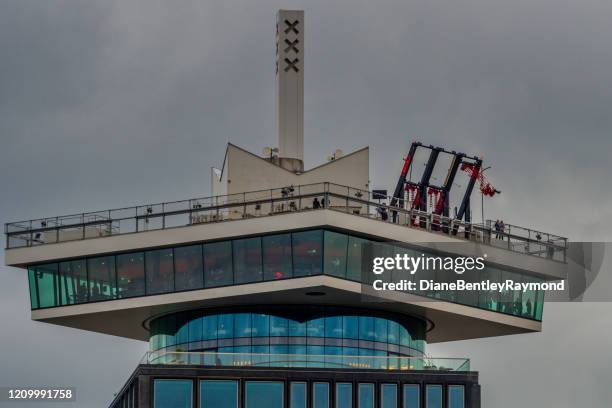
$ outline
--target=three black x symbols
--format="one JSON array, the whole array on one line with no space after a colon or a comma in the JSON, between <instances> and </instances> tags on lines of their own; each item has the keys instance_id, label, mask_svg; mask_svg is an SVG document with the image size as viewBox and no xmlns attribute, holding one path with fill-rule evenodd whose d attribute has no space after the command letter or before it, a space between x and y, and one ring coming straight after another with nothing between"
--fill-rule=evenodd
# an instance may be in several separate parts
<instances>
[{"instance_id":1,"label":"three black x symbols","mask_svg":"<svg viewBox=\"0 0 612 408\"><path fill-rule=\"evenodd\" d=\"M292 22L291 22L288 20L284 20L285 23L287 27L284 31L286 35L287 34L291 31L292 31L296 34L300 33L299 32L297 28L297 26L299 23L298 19Z\"/></svg>"}]
</instances>

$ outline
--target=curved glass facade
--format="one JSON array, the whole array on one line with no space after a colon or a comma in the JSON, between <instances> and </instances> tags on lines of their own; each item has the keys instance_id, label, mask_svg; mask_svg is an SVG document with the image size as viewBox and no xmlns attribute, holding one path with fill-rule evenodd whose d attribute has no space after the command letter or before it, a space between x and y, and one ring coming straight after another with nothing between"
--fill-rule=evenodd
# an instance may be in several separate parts
<instances>
[{"instance_id":1,"label":"curved glass facade","mask_svg":"<svg viewBox=\"0 0 612 408\"><path fill-rule=\"evenodd\" d=\"M358 282L362 280L362 254L364 246L374 242L390 253L410 253L415 257L423 252L329 230L316 229L289 233L275 234L136 252L113 254L28 267L31 303L31 308L35 309L182 291L325 274ZM544 296L544 291L507 290L503 291L456 292L420 291L418 295L541 321ZM469 277L476 282L487 280L502 282L509 279L515 282L540 282L538 278L497 268L488 265L481 271L474 271Z\"/></svg>"},{"instance_id":2,"label":"curved glass facade","mask_svg":"<svg viewBox=\"0 0 612 408\"><path fill-rule=\"evenodd\" d=\"M259 358L266 358L265 355L302 355L309 362L308 366L318 366L325 361L325 356L422 356L424 352L426 323L420 319L397 315L373 315L365 311L356 314L355 310L321 307L317 308L292 306L290 315L280 310L258 307L248 310L237 310L230 313L201 311L183 312L157 318L150 322L150 349L162 356L164 352L218 352L218 365L231 365L223 360L223 353L249 353Z\"/></svg>"}]
</instances>

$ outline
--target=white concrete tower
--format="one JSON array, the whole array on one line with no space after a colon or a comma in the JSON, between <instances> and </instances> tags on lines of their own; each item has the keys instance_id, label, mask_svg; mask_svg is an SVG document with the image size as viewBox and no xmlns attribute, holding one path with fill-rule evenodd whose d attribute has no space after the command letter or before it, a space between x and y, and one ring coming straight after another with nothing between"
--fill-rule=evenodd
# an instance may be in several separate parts
<instances>
[{"instance_id":1,"label":"white concrete tower","mask_svg":"<svg viewBox=\"0 0 612 408\"><path fill-rule=\"evenodd\" d=\"M303 152L304 148L303 129L303 110L304 98L303 94L304 82L304 12L300 10L278 10L276 26L276 85L277 131L280 165L288 170L303 171Z\"/></svg>"}]
</instances>

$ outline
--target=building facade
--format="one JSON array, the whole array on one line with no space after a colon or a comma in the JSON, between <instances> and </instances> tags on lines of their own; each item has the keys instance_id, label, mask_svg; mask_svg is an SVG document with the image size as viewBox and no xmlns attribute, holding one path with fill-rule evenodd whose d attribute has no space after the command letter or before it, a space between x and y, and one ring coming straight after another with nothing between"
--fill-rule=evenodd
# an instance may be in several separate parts
<instances>
[{"instance_id":1,"label":"building facade","mask_svg":"<svg viewBox=\"0 0 612 408\"><path fill-rule=\"evenodd\" d=\"M467 358L433 358L426 353L426 344L541 331L544 293L536 290L458 292L427 290L372 294L367 291L369 265L364 255L374 247L387 253L421 255L443 252L459 258L487 253L487 267L470 278L476 280L535 282L565 279L566 239L547 234L547 240L535 239L536 231L518 228L493 234L490 228L392 206L370 191L368 147L344 156L338 152L324 164L305 171L303 160L303 12L280 11L277 17L278 147L260 156L229 144L220 170L212 173L210 197L17 222L6 224L6 264L27 269L33 320L149 342L149 351L111 403L111 407L197 408L223 407L344 408L443 408L480 407L480 386ZM381 209L397 214L392 218L381 217Z\"/></svg>"}]
</instances>

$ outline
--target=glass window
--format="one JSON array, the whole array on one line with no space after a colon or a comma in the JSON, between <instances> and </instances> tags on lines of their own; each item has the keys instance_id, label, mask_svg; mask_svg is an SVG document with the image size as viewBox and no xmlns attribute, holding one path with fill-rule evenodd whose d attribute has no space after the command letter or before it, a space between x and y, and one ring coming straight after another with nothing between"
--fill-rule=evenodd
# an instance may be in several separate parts
<instances>
[{"instance_id":1,"label":"glass window","mask_svg":"<svg viewBox=\"0 0 612 408\"><path fill-rule=\"evenodd\" d=\"M465 405L464 386L460 385L448 385L448 408L464 408Z\"/></svg>"},{"instance_id":2,"label":"glass window","mask_svg":"<svg viewBox=\"0 0 612 408\"><path fill-rule=\"evenodd\" d=\"M270 317L265 314L252 314L252 337L268 337L270 334L269 327L269 323Z\"/></svg>"},{"instance_id":3,"label":"glass window","mask_svg":"<svg viewBox=\"0 0 612 408\"><path fill-rule=\"evenodd\" d=\"M34 280L34 286L37 296L37 303L40 308L57 306L59 305L58 292L58 264L54 264L40 265L35 267Z\"/></svg>"},{"instance_id":4,"label":"glass window","mask_svg":"<svg viewBox=\"0 0 612 408\"><path fill-rule=\"evenodd\" d=\"M218 321L217 336L219 339L226 338L234 338L234 330L233 326L234 324L234 316L231 314L225 314L223 315L218 315Z\"/></svg>"},{"instance_id":5,"label":"glass window","mask_svg":"<svg viewBox=\"0 0 612 408\"><path fill-rule=\"evenodd\" d=\"M522 316L533 319L535 318L536 304L536 291L532 289L527 289L522 295ZM542 281L535 277L531 277L523 276L523 283L537 283Z\"/></svg>"},{"instance_id":6,"label":"glass window","mask_svg":"<svg viewBox=\"0 0 612 408\"><path fill-rule=\"evenodd\" d=\"M360 383L358 386L358 408L374 408L374 384L366 383Z\"/></svg>"},{"instance_id":7,"label":"glass window","mask_svg":"<svg viewBox=\"0 0 612 408\"><path fill-rule=\"evenodd\" d=\"M232 259L232 252L231 241L225 241L223 242L210 243L204 245L204 254L205 276L204 282L206 287L213 287L233 284Z\"/></svg>"},{"instance_id":8,"label":"glass window","mask_svg":"<svg viewBox=\"0 0 612 408\"><path fill-rule=\"evenodd\" d=\"M426 387L426 408L442 408L442 385L431 385L427 384Z\"/></svg>"},{"instance_id":9,"label":"glass window","mask_svg":"<svg viewBox=\"0 0 612 408\"><path fill-rule=\"evenodd\" d=\"M202 316L197 318L193 318L189 323L189 342L201 341L202 340L203 330L202 323L203 325L203 320Z\"/></svg>"},{"instance_id":10,"label":"glass window","mask_svg":"<svg viewBox=\"0 0 612 408\"><path fill-rule=\"evenodd\" d=\"M329 383L319 382L315 382L313 385L313 408L329 408Z\"/></svg>"},{"instance_id":11,"label":"glass window","mask_svg":"<svg viewBox=\"0 0 612 408\"><path fill-rule=\"evenodd\" d=\"M399 331L400 325L396 322L389 320L388 323L388 337L387 339L388 343L393 344L399 344Z\"/></svg>"},{"instance_id":12,"label":"glass window","mask_svg":"<svg viewBox=\"0 0 612 408\"><path fill-rule=\"evenodd\" d=\"M326 230L324 233L324 268L325 274L341 277L346 277L346 271L347 265L346 261L347 257L348 237L346 234L342 234Z\"/></svg>"},{"instance_id":13,"label":"glass window","mask_svg":"<svg viewBox=\"0 0 612 408\"><path fill-rule=\"evenodd\" d=\"M315 275L321 274L322 270L322 230L311 230L292 234L293 258L293 273L295 277Z\"/></svg>"},{"instance_id":14,"label":"glass window","mask_svg":"<svg viewBox=\"0 0 612 408\"><path fill-rule=\"evenodd\" d=\"M154 408L192 408L192 393L193 395L192 389L193 385L191 380L156 379L154 382Z\"/></svg>"},{"instance_id":15,"label":"glass window","mask_svg":"<svg viewBox=\"0 0 612 408\"><path fill-rule=\"evenodd\" d=\"M179 323L178 321L177 323L179 326L176 332L176 344L184 344L188 342L189 340L189 326L188 322L184 322L182 321ZM176 349L178 350L176 351L186 351L182 347L181 350Z\"/></svg>"},{"instance_id":16,"label":"glass window","mask_svg":"<svg viewBox=\"0 0 612 408\"><path fill-rule=\"evenodd\" d=\"M344 338L353 339L359 339L359 318L356 316L343 316L343 334Z\"/></svg>"},{"instance_id":17,"label":"glass window","mask_svg":"<svg viewBox=\"0 0 612 408\"><path fill-rule=\"evenodd\" d=\"M117 255L116 259L118 298L124 298L136 296L141 296L145 294L144 263L144 257L143 253L133 253L129 254L125 254Z\"/></svg>"},{"instance_id":18,"label":"glass window","mask_svg":"<svg viewBox=\"0 0 612 408\"><path fill-rule=\"evenodd\" d=\"M342 320L343 320L342 316L334 316L325 318L325 336L331 338L343 338L343 324Z\"/></svg>"},{"instance_id":19,"label":"glass window","mask_svg":"<svg viewBox=\"0 0 612 408\"><path fill-rule=\"evenodd\" d=\"M336 403L335 408L352 408L352 383L336 383Z\"/></svg>"},{"instance_id":20,"label":"glass window","mask_svg":"<svg viewBox=\"0 0 612 408\"><path fill-rule=\"evenodd\" d=\"M162 250L149 251L145 253L146 287L146 293L149 294L166 293L174 290L173 252L172 249L160 249Z\"/></svg>"},{"instance_id":21,"label":"glass window","mask_svg":"<svg viewBox=\"0 0 612 408\"><path fill-rule=\"evenodd\" d=\"M368 340L373 341L375 340L374 327L374 318L367 316L359 316L359 338L362 340Z\"/></svg>"},{"instance_id":22,"label":"glass window","mask_svg":"<svg viewBox=\"0 0 612 408\"><path fill-rule=\"evenodd\" d=\"M87 260L88 266L89 296L90 301L94 301L111 299L115 299L117 294L116 283L115 260L114 256L91 258Z\"/></svg>"},{"instance_id":23,"label":"glass window","mask_svg":"<svg viewBox=\"0 0 612 408\"><path fill-rule=\"evenodd\" d=\"M288 336L288 323L287 319L280 317L274 316L270 316L270 336Z\"/></svg>"},{"instance_id":24,"label":"glass window","mask_svg":"<svg viewBox=\"0 0 612 408\"><path fill-rule=\"evenodd\" d=\"M35 309L39 308L37 288L36 276L36 272L35 268L31 267L28 270L28 277L29 289L31 304L31 309Z\"/></svg>"},{"instance_id":25,"label":"glass window","mask_svg":"<svg viewBox=\"0 0 612 408\"><path fill-rule=\"evenodd\" d=\"M381 342L387 342L387 333L388 329L387 320L382 318L374 318L374 336L376 341Z\"/></svg>"},{"instance_id":26,"label":"glass window","mask_svg":"<svg viewBox=\"0 0 612 408\"><path fill-rule=\"evenodd\" d=\"M397 408L397 384L381 384L381 393L380 397L381 403L381 408Z\"/></svg>"},{"instance_id":27,"label":"glass window","mask_svg":"<svg viewBox=\"0 0 612 408\"><path fill-rule=\"evenodd\" d=\"M420 408L420 399L419 384L407 384L403 386L403 408Z\"/></svg>"},{"instance_id":28,"label":"glass window","mask_svg":"<svg viewBox=\"0 0 612 408\"><path fill-rule=\"evenodd\" d=\"M258 236L257 238L250 238L235 240L233 242L234 270L236 284L253 282L257 282L263 280L262 267L261 240Z\"/></svg>"},{"instance_id":29,"label":"glass window","mask_svg":"<svg viewBox=\"0 0 612 408\"><path fill-rule=\"evenodd\" d=\"M347 274L346 277L348 279L360 282L362 281L362 251L366 248L367 240L361 238L350 236L348 240Z\"/></svg>"},{"instance_id":30,"label":"glass window","mask_svg":"<svg viewBox=\"0 0 612 408\"><path fill-rule=\"evenodd\" d=\"M263 255L264 280L277 280L292 277L292 263L291 234L283 234L279 235L264 236L262 239Z\"/></svg>"},{"instance_id":31,"label":"glass window","mask_svg":"<svg viewBox=\"0 0 612 408\"><path fill-rule=\"evenodd\" d=\"M308 337L324 337L325 329L325 318L318 318L320 319L315 319L307 321L307 332Z\"/></svg>"},{"instance_id":32,"label":"glass window","mask_svg":"<svg viewBox=\"0 0 612 408\"><path fill-rule=\"evenodd\" d=\"M202 245L194 245L175 248L174 251L175 277L175 290L179 291L202 288L203 286L203 260Z\"/></svg>"},{"instance_id":33,"label":"glass window","mask_svg":"<svg viewBox=\"0 0 612 408\"><path fill-rule=\"evenodd\" d=\"M307 404L306 383L304 382L290 382L290 408L306 408Z\"/></svg>"},{"instance_id":34,"label":"glass window","mask_svg":"<svg viewBox=\"0 0 612 408\"><path fill-rule=\"evenodd\" d=\"M238 408L238 381L230 380L202 380L200 383L200 408Z\"/></svg>"},{"instance_id":35,"label":"glass window","mask_svg":"<svg viewBox=\"0 0 612 408\"><path fill-rule=\"evenodd\" d=\"M88 294L87 273L85 260L81 259L82 260L77 260L60 263L59 268L60 273L59 277L60 305L67 305L88 302Z\"/></svg>"},{"instance_id":36,"label":"glass window","mask_svg":"<svg viewBox=\"0 0 612 408\"><path fill-rule=\"evenodd\" d=\"M284 386L283 382L262 381L247 381L245 388L245 408L258 408L262 407L271 408L284 408Z\"/></svg>"},{"instance_id":37,"label":"glass window","mask_svg":"<svg viewBox=\"0 0 612 408\"><path fill-rule=\"evenodd\" d=\"M209 316L205 316L202 318L203 322L202 324L203 336L202 334L203 340L217 339L217 315L213 315Z\"/></svg>"},{"instance_id":38,"label":"glass window","mask_svg":"<svg viewBox=\"0 0 612 408\"><path fill-rule=\"evenodd\" d=\"M299 322L294 320L290 320L288 321L289 325L289 336L294 337L305 337L306 335L306 326L307 326L306 322Z\"/></svg>"},{"instance_id":39,"label":"glass window","mask_svg":"<svg viewBox=\"0 0 612 408\"><path fill-rule=\"evenodd\" d=\"M499 296L499 291L495 290L487 291L484 290L479 292L479 307L482 308L495 311L498 310ZM480 274L480 280L483 281L489 280L489 281L498 283L501 282L501 271L493 267L487 266Z\"/></svg>"},{"instance_id":40,"label":"glass window","mask_svg":"<svg viewBox=\"0 0 612 408\"><path fill-rule=\"evenodd\" d=\"M251 313L239 313L234 315L235 319L234 320L234 337L251 337Z\"/></svg>"}]
</instances>

